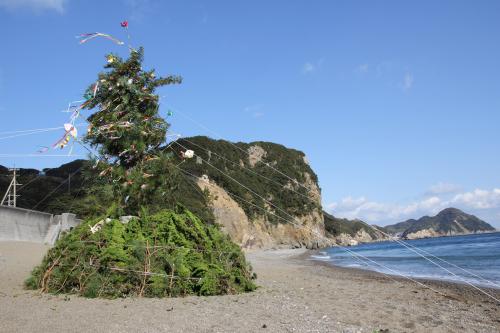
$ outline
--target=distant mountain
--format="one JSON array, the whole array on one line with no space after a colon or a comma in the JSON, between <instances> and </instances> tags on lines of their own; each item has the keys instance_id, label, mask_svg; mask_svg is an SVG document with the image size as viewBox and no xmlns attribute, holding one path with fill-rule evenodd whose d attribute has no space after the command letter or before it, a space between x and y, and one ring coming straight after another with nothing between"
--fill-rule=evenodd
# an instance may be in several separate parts
<instances>
[{"instance_id":1,"label":"distant mountain","mask_svg":"<svg viewBox=\"0 0 500 333\"><path fill-rule=\"evenodd\" d=\"M354 245L360 242L370 242L385 239L385 235L381 232L375 230L380 228L383 232L387 232L383 228L376 226L371 227L363 221L357 219L351 220L344 218L338 218L323 211L325 229L328 235L337 240L337 243L348 245Z\"/></svg>"},{"instance_id":2,"label":"distant mountain","mask_svg":"<svg viewBox=\"0 0 500 333\"><path fill-rule=\"evenodd\" d=\"M402 222L397 223L393 225L389 225L384 227L384 228L388 234L389 233L395 235L397 234L401 234L411 227L411 226L417 222L417 220L413 219L409 219L409 220Z\"/></svg>"},{"instance_id":3,"label":"distant mountain","mask_svg":"<svg viewBox=\"0 0 500 333\"><path fill-rule=\"evenodd\" d=\"M412 219L392 225L386 226L385 230L391 234L400 236L403 238L412 239L429 237L433 237L457 235L495 231L495 229L489 224L473 215L467 214L460 210L455 208L446 208L433 217L425 216L417 220Z\"/></svg>"}]
</instances>

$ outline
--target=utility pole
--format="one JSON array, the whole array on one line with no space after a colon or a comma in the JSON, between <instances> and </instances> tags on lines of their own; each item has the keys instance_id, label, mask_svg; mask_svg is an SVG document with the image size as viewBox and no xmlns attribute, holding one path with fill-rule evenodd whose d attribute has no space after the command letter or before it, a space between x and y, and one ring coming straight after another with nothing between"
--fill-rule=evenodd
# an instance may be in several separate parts
<instances>
[{"instance_id":1,"label":"utility pole","mask_svg":"<svg viewBox=\"0 0 500 333\"><path fill-rule=\"evenodd\" d=\"M4 204L7 198L7 206L16 207L17 207L17 197L20 195L17 195L17 186L22 184L17 183L17 171L20 169L12 168L8 170L13 172L13 177L11 182L8 187L6 192L0 204L0 205L4 205Z\"/></svg>"}]
</instances>

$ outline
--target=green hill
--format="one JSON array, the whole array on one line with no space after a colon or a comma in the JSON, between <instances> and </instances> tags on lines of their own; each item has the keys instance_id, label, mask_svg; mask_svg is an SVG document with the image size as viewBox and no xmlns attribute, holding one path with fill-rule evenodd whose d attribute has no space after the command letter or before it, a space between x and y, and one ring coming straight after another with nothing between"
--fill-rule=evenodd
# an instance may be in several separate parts
<instances>
[{"instance_id":1,"label":"green hill","mask_svg":"<svg viewBox=\"0 0 500 333\"><path fill-rule=\"evenodd\" d=\"M346 234L350 236L355 237L358 232L363 231L370 235L373 240L381 239L385 236L380 232L378 232L372 228L371 228L364 222L360 220L351 220L343 218L338 218L328 213L324 212L324 219L325 229L330 235L334 236L338 236L342 234ZM380 229L384 229L379 227L375 226L373 228Z\"/></svg>"}]
</instances>

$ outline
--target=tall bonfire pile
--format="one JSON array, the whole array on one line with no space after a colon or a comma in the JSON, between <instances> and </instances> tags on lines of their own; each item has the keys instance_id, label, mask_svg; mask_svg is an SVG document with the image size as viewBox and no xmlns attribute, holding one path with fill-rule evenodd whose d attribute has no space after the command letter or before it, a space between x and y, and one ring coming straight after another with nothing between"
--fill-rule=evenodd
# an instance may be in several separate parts
<instances>
[{"instance_id":1,"label":"tall bonfire pile","mask_svg":"<svg viewBox=\"0 0 500 333\"><path fill-rule=\"evenodd\" d=\"M215 225L208 224L180 205L174 205L174 209L162 209L162 203L171 208L178 180L170 156L159 151L160 146L165 140L168 124L159 114L159 99L154 90L158 87L181 82L181 78L173 76L156 78L154 70L146 71L142 69L143 48L131 51L130 58L124 60L113 54L107 56L106 70L99 74L98 81L87 89L85 108L96 111L87 118L90 124L85 141L98 151L99 158L94 161L88 173L93 175L92 183L110 189L115 200L106 215L88 219L77 227L62 236L48 252L39 266L35 268L26 282L28 288L54 293L71 293L91 297L116 297L137 296L158 297L190 295L218 295L255 290L251 269L239 247L235 244Z\"/></svg>"}]
</instances>

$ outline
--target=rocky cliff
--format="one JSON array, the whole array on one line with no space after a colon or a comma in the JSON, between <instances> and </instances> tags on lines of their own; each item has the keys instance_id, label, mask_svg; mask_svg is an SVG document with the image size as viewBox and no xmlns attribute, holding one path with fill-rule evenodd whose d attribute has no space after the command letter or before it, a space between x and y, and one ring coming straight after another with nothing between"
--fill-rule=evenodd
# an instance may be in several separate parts
<instances>
[{"instance_id":1,"label":"rocky cliff","mask_svg":"<svg viewBox=\"0 0 500 333\"><path fill-rule=\"evenodd\" d=\"M193 137L180 140L175 151L177 156L187 149L195 151L196 158L182 162L182 169L188 173L197 177L197 185L209 196L209 200L215 219L232 238L235 242L248 249L269 248L278 246L315 248L331 245L333 241L325 239L324 219L321 204L321 191L318 185L316 175L309 165L305 156L302 152L269 142L239 143L234 144L221 140L213 140L206 137Z\"/></svg>"}]
</instances>

